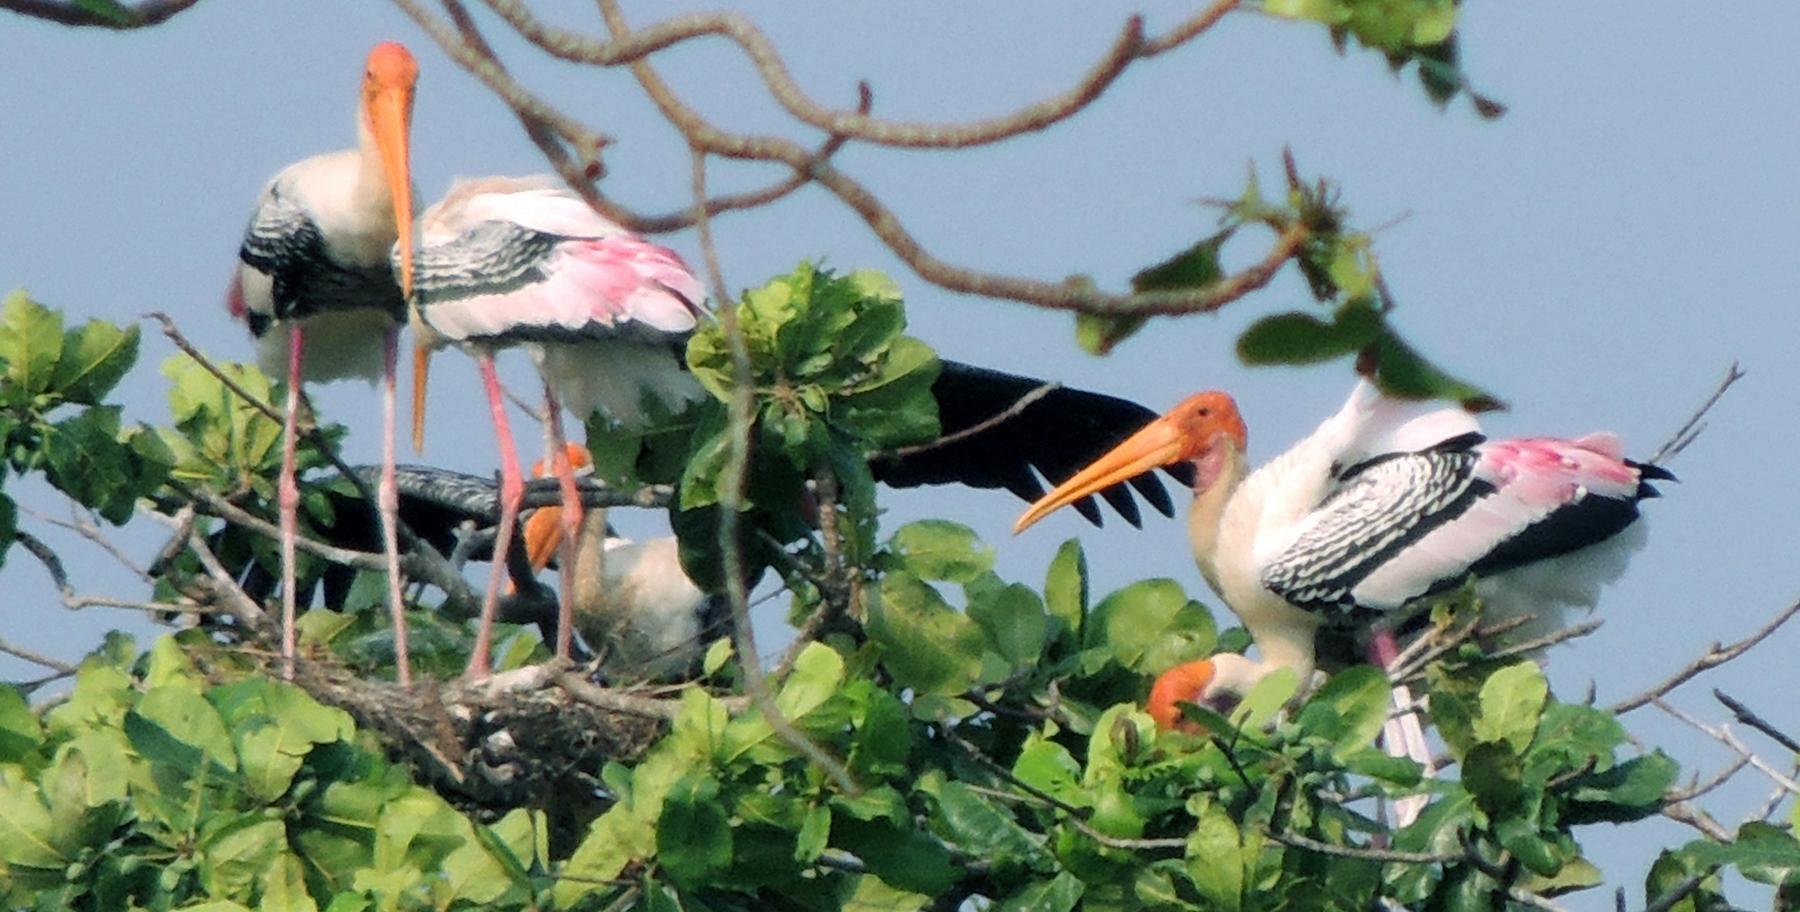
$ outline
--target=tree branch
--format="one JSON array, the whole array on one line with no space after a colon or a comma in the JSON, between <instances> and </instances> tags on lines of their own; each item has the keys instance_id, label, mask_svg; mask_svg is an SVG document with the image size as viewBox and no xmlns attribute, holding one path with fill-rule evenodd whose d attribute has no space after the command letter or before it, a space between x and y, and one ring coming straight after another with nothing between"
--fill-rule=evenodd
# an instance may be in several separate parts
<instances>
[{"instance_id":1,"label":"tree branch","mask_svg":"<svg viewBox=\"0 0 1800 912\"><path fill-rule=\"evenodd\" d=\"M1728 646L1722 646L1716 640L1705 653L1665 680L1642 692L1606 708L1615 715L1622 715L1641 707L1666 695L1682 684L1703 672L1735 659L1762 642L1800 611L1800 601L1796 601L1776 615L1773 619L1751 635Z\"/></svg>"}]
</instances>

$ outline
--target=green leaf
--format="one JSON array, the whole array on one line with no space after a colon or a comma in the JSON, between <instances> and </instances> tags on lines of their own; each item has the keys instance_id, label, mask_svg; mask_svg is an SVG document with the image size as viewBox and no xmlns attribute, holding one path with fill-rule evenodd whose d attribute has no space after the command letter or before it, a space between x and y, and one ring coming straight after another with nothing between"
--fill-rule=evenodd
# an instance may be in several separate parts
<instances>
[{"instance_id":1,"label":"green leaf","mask_svg":"<svg viewBox=\"0 0 1800 912\"><path fill-rule=\"evenodd\" d=\"M1235 229L1226 229L1204 239L1166 260L1143 270L1134 275L1131 282L1134 291L1139 293L1163 290L1180 290L1204 288L1219 281L1225 275L1219 260L1220 251Z\"/></svg>"},{"instance_id":2,"label":"green leaf","mask_svg":"<svg viewBox=\"0 0 1800 912\"><path fill-rule=\"evenodd\" d=\"M1160 578L1136 582L1105 597L1094 609L1087 633L1088 646L1106 646L1119 664L1141 674L1158 674L1183 662L1210 655L1217 641L1212 615L1200 603L1190 600L1179 584L1170 579Z\"/></svg>"},{"instance_id":3,"label":"green leaf","mask_svg":"<svg viewBox=\"0 0 1800 912\"><path fill-rule=\"evenodd\" d=\"M141 331L136 325L122 330L117 325L96 319L65 333L60 358L57 363L52 386L65 399L76 404L97 405L112 390L136 361Z\"/></svg>"},{"instance_id":4,"label":"green leaf","mask_svg":"<svg viewBox=\"0 0 1800 912\"><path fill-rule=\"evenodd\" d=\"M895 571L882 578L870 605L867 631L871 641L881 648L883 664L899 684L925 694L948 694L965 692L979 677L984 640L981 628L966 616L952 609L933 588L909 572Z\"/></svg>"},{"instance_id":5,"label":"green leaf","mask_svg":"<svg viewBox=\"0 0 1800 912\"><path fill-rule=\"evenodd\" d=\"M1088 577L1085 556L1078 539L1069 539L1062 544L1048 567L1044 588L1044 600L1047 611L1062 622L1063 633L1058 639L1070 646L1078 643L1088 608Z\"/></svg>"},{"instance_id":6,"label":"green leaf","mask_svg":"<svg viewBox=\"0 0 1800 912\"><path fill-rule=\"evenodd\" d=\"M36 750L44 738L42 727L23 693L15 686L8 684L0 684L0 764L19 763Z\"/></svg>"},{"instance_id":7,"label":"green leaf","mask_svg":"<svg viewBox=\"0 0 1800 912\"><path fill-rule=\"evenodd\" d=\"M1570 792L1571 805L1565 813L1571 823L1607 822L1624 823L1660 813L1664 795L1679 776L1679 765L1659 750L1646 755L1634 758L1605 771L1581 777Z\"/></svg>"},{"instance_id":8,"label":"green leaf","mask_svg":"<svg viewBox=\"0 0 1800 912\"><path fill-rule=\"evenodd\" d=\"M129 26L139 24L139 17L116 0L75 0L75 5L85 13L121 26Z\"/></svg>"},{"instance_id":9,"label":"green leaf","mask_svg":"<svg viewBox=\"0 0 1800 912\"><path fill-rule=\"evenodd\" d=\"M993 907L994 912L1071 912L1082 897L1085 889L1082 880L1069 871L1063 870L1050 879L1033 881L1006 897Z\"/></svg>"},{"instance_id":10,"label":"green leaf","mask_svg":"<svg viewBox=\"0 0 1800 912\"><path fill-rule=\"evenodd\" d=\"M1702 864L1688 852L1664 850L1652 865L1645 882L1645 905L1654 905L1676 890L1682 888L1691 877L1702 876L1699 886L1668 908L1669 912L1705 912L1729 907L1720 893L1720 881L1713 866Z\"/></svg>"},{"instance_id":11,"label":"green leaf","mask_svg":"<svg viewBox=\"0 0 1800 912\"><path fill-rule=\"evenodd\" d=\"M1335 674L1309 699L1299 714L1299 722L1303 729L1333 742L1336 754L1345 755L1359 751L1372 743L1386 721L1392 694L1385 673L1373 666L1357 665Z\"/></svg>"},{"instance_id":12,"label":"green leaf","mask_svg":"<svg viewBox=\"0 0 1800 912\"><path fill-rule=\"evenodd\" d=\"M0 567L4 566L6 555L17 538L17 521L18 515L17 504L10 495L0 492ZM4 746L0 744L0 760L4 760Z\"/></svg>"},{"instance_id":13,"label":"green leaf","mask_svg":"<svg viewBox=\"0 0 1800 912\"><path fill-rule=\"evenodd\" d=\"M55 846L57 835L54 820L34 784L24 778L20 767L0 766L0 867L22 885L29 883L60 883L64 869L72 859L66 858Z\"/></svg>"},{"instance_id":14,"label":"green leaf","mask_svg":"<svg viewBox=\"0 0 1800 912\"><path fill-rule=\"evenodd\" d=\"M943 828L941 832L954 844L996 862L1008 864L1022 864L1037 870L1048 870L1052 860L1042 845L1042 837L1025 829L1008 813L961 782L950 781L943 784L936 796L939 821Z\"/></svg>"},{"instance_id":15,"label":"green leaf","mask_svg":"<svg viewBox=\"0 0 1800 912\"><path fill-rule=\"evenodd\" d=\"M279 851L261 874L258 881L258 908L264 912L316 912L317 906L306 888L304 864L299 857L288 851Z\"/></svg>"},{"instance_id":16,"label":"green leaf","mask_svg":"<svg viewBox=\"0 0 1800 912\"><path fill-rule=\"evenodd\" d=\"M1476 738L1482 741L1507 743L1515 753L1523 754L1530 745L1536 733L1548 695L1548 684L1537 664L1529 659L1495 671L1482 686L1479 699L1480 713L1474 721L1473 730Z\"/></svg>"},{"instance_id":17,"label":"green leaf","mask_svg":"<svg viewBox=\"0 0 1800 912\"><path fill-rule=\"evenodd\" d=\"M15 405L28 405L34 397L49 391L62 350L64 338L61 314L33 301L20 289L8 295L0 306L0 359L5 362L4 391L0 393L0 399Z\"/></svg>"},{"instance_id":18,"label":"green leaf","mask_svg":"<svg viewBox=\"0 0 1800 912\"><path fill-rule=\"evenodd\" d=\"M258 713L242 712L232 718L232 732L243 767L245 781L253 795L264 801L273 801L286 792L305 759L315 746L350 738L354 730L349 716L341 710L324 706L300 689L266 681L244 682L257 688Z\"/></svg>"},{"instance_id":19,"label":"green leaf","mask_svg":"<svg viewBox=\"0 0 1800 912\"><path fill-rule=\"evenodd\" d=\"M250 901L258 878L265 872L285 845L285 828L280 820L269 819L257 812L228 818L223 822L215 818L205 821L212 833L201 843L199 871L203 885L211 895Z\"/></svg>"},{"instance_id":20,"label":"green leaf","mask_svg":"<svg viewBox=\"0 0 1800 912\"><path fill-rule=\"evenodd\" d=\"M1466 755L1463 765L1462 783L1484 812L1494 817L1503 817L1521 813L1527 798L1523 781L1521 760L1504 742L1484 741L1474 746Z\"/></svg>"},{"instance_id":21,"label":"green leaf","mask_svg":"<svg viewBox=\"0 0 1800 912\"><path fill-rule=\"evenodd\" d=\"M1042 654L1049 631L1050 619L1036 593L1027 586L1015 583L996 590L983 598L971 598L968 613L986 635L989 647L1015 669L1036 665Z\"/></svg>"},{"instance_id":22,"label":"green leaf","mask_svg":"<svg viewBox=\"0 0 1800 912\"><path fill-rule=\"evenodd\" d=\"M1136 333L1147 322L1148 317L1139 315L1125 316L1114 316L1077 312L1075 316L1075 335L1077 343L1084 351L1097 356L1107 355L1120 343Z\"/></svg>"},{"instance_id":23,"label":"green leaf","mask_svg":"<svg viewBox=\"0 0 1800 912\"><path fill-rule=\"evenodd\" d=\"M1327 322L1304 312L1289 312L1265 317L1253 324L1238 338L1237 349L1240 360L1251 365L1286 364L1310 364L1334 359L1358 352L1377 339L1382 331L1382 318L1366 299L1354 299L1339 309L1333 321Z\"/></svg>"},{"instance_id":24,"label":"green leaf","mask_svg":"<svg viewBox=\"0 0 1800 912\"><path fill-rule=\"evenodd\" d=\"M657 856L663 868L678 885L694 888L704 887L710 877L731 863L733 844L731 822L718 800L719 786L718 781L706 776L690 776L678 781L665 798L656 833Z\"/></svg>"},{"instance_id":25,"label":"green leaf","mask_svg":"<svg viewBox=\"0 0 1800 912\"><path fill-rule=\"evenodd\" d=\"M831 830L831 845L853 854L862 860L870 873L898 889L929 895L941 895L957 882L961 872L941 843L928 834L908 826L897 826L884 821L863 821L852 816L834 814Z\"/></svg>"},{"instance_id":26,"label":"green leaf","mask_svg":"<svg viewBox=\"0 0 1800 912\"><path fill-rule=\"evenodd\" d=\"M133 451L120 440L120 406L95 406L51 426L46 435L44 453L47 480L77 502L94 509L110 522L120 525L129 520L135 511L136 498L149 491L138 491L131 461Z\"/></svg>"},{"instance_id":27,"label":"green leaf","mask_svg":"<svg viewBox=\"0 0 1800 912\"><path fill-rule=\"evenodd\" d=\"M139 702L134 713L144 719L157 724L166 732L183 743L197 748L209 759L227 771L237 771L238 761L231 735L218 711L211 705L193 682L182 682L151 688Z\"/></svg>"},{"instance_id":28,"label":"green leaf","mask_svg":"<svg viewBox=\"0 0 1800 912\"><path fill-rule=\"evenodd\" d=\"M961 524L943 520L922 520L905 525L895 532L889 545L901 559L906 570L923 580L965 583L992 569L995 558L994 549L981 543L973 530Z\"/></svg>"},{"instance_id":29,"label":"green leaf","mask_svg":"<svg viewBox=\"0 0 1800 912\"><path fill-rule=\"evenodd\" d=\"M1443 399L1458 403L1471 412L1489 411L1505 407L1500 400L1481 389L1447 373L1426 359L1394 333L1386 332L1365 352L1365 360L1372 365L1374 382L1384 392L1401 399Z\"/></svg>"},{"instance_id":30,"label":"green leaf","mask_svg":"<svg viewBox=\"0 0 1800 912\"><path fill-rule=\"evenodd\" d=\"M1753 821L1740 826L1735 842L1727 843L1695 841L1688 844L1683 852L1700 863L1711 866L1734 865L1745 878L1761 883L1780 885L1790 883L1800 876L1800 843L1790 834L1773 825L1759 821Z\"/></svg>"},{"instance_id":31,"label":"green leaf","mask_svg":"<svg viewBox=\"0 0 1800 912\"><path fill-rule=\"evenodd\" d=\"M1230 912L1244 908L1246 854L1238 828L1224 808L1207 800L1196 814L1196 826L1188 838L1185 854L1188 874L1194 885L1211 907Z\"/></svg>"}]
</instances>

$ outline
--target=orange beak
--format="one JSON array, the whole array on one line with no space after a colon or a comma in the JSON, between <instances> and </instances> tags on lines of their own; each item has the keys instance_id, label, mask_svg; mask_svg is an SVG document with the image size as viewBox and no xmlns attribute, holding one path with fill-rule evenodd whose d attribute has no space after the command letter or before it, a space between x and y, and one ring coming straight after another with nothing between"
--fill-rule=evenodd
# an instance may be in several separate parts
<instances>
[{"instance_id":1,"label":"orange beak","mask_svg":"<svg viewBox=\"0 0 1800 912\"><path fill-rule=\"evenodd\" d=\"M533 571L542 570L563 543L562 508L558 506L546 506L536 509L525 523L524 532L526 553ZM592 467L591 455L580 444L568 443L563 456L572 471ZM532 466L533 478L561 471L561 466L547 465L541 461Z\"/></svg>"},{"instance_id":2,"label":"orange beak","mask_svg":"<svg viewBox=\"0 0 1800 912\"><path fill-rule=\"evenodd\" d=\"M415 345L413 368L412 422L412 441L415 453L422 453L424 444L426 396L429 360L431 356L431 350L423 345Z\"/></svg>"},{"instance_id":3,"label":"orange beak","mask_svg":"<svg viewBox=\"0 0 1800 912\"><path fill-rule=\"evenodd\" d=\"M392 41L375 46L369 55L363 91L363 116L372 135L391 196L395 220L400 284L404 301L411 307L414 275L414 216L409 158L409 135L418 65L406 47ZM425 354L422 349L415 352L413 407L413 443L416 452L423 450Z\"/></svg>"},{"instance_id":4,"label":"orange beak","mask_svg":"<svg viewBox=\"0 0 1800 912\"><path fill-rule=\"evenodd\" d=\"M1160 731L1176 730L1194 734L1205 734L1204 729L1181 713L1178 703L1197 703L1215 676L1215 669L1211 660L1196 660L1177 666L1158 677L1153 686L1146 704L1146 710L1156 723Z\"/></svg>"},{"instance_id":5,"label":"orange beak","mask_svg":"<svg viewBox=\"0 0 1800 912\"><path fill-rule=\"evenodd\" d=\"M1172 414L1157 419L1032 504L1014 525L1013 531L1016 535L1056 510L1090 494L1157 468L1190 458L1194 450L1192 438Z\"/></svg>"},{"instance_id":6,"label":"orange beak","mask_svg":"<svg viewBox=\"0 0 1800 912\"><path fill-rule=\"evenodd\" d=\"M413 206L409 159L409 134L418 69L416 61L403 45L387 42L374 47L369 56L362 96L363 115L375 144L392 202L399 251L400 281L403 297L410 300L413 280Z\"/></svg>"}]
</instances>

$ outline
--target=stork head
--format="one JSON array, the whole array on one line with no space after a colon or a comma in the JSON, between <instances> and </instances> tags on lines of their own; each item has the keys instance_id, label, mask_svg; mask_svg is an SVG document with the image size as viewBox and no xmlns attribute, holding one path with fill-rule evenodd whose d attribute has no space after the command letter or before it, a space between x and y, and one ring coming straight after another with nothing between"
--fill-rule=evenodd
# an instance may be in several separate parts
<instances>
[{"instance_id":1,"label":"stork head","mask_svg":"<svg viewBox=\"0 0 1800 912\"><path fill-rule=\"evenodd\" d=\"M562 508L557 506L544 506L535 510L525 524L524 531L526 554L534 571L543 569L562 544L564 533L562 523ZM571 471L578 475L592 472L592 461L589 452L579 444L567 443L562 458L567 460ZM560 473L562 467L547 460L536 463L532 468L533 477L544 477L553 473Z\"/></svg>"},{"instance_id":2,"label":"stork head","mask_svg":"<svg viewBox=\"0 0 1800 912\"><path fill-rule=\"evenodd\" d=\"M1158 468L1181 462L1193 462L1196 467L1196 492L1203 490L1217 480L1226 455L1243 453L1247 443L1246 428L1233 399L1222 391L1208 391L1191 396L1032 504L1014 525L1015 535L1057 509L1090 494Z\"/></svg>"},{"instance_id":3,"label":"stork head","mask_svg":"<svg viewBox=\"0 0 1800 912\"><path fill-rule=\"evenodd\" d=\"M1192 734L1205 734L1204 729L1182 714L1178 703L1192 703L1202 705L1222 714L1229 713L1246 692L1262 677L1266 670L1264 666L1243 656L1231 653L1222 653L1207 659L1186 662L1163 673L1155 681L1146 704L1146 710L1162 731L1176 730Z\"/></svg>"}]
</instances>

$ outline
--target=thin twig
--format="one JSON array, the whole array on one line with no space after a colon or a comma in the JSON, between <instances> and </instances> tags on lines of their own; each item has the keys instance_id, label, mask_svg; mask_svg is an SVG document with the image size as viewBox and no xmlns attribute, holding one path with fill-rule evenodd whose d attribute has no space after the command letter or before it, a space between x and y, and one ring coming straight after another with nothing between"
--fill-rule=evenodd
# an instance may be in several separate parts
<instances>
[{"instance_id":1,"label":"thin twig","mask_svg":"<svg viewBox=\"0 0 1800 912\"><path fill-rule=\"evenodd\" d=\"M1465 860L1465 853L1420 853L1365 847L1336 845L1318 841L1296 834L1264 830L1263 834L1271 840L1290 847L1325 855L1386 863L1417 864L1451 864Z\"/></svg>"},{"instance_id":2,"label":"thin twig","mask_svg":"<svg viewBox=\"0 0 1800 912\"><path fill-rule=\"evenodd\" d=\"M1024 410L1051 393L1063 387L1058 382L1044 382L1026 393L1002 411L972 426L924 443L899 448L874 454L871 460L904 458L950 445L984 432L1019 416Z\"/></svg>"},{"instance_id":3,"label":"thin twig","mask_svg":"<svg viewBox=\"0 0 1800 912\"><path fill-rule=\"evenodd\" d=\"M1780 772L1756 755L1735 736L1727 726L1710 726L1661 699L1657 698L1653 700L1655 706L1674 718L1718 741L1739 756L1747 757L1750 764L1773 782L1793 795L1800 795L1800 784L1791 776Z\"/></svg>"},{"instance_id":4,"label":"thin twig","mask_svg":"<svg viewBox=\"0 0 1800 912\"><path fill-rule=\"evenodd\" d=\"M1695 891L1707 877L1714 873L1712 869L1692 875L1685 879L1668 892L1659 897L1645 907L1644 912L1667 912Z\"/></svg>"},{"instance_id":5,"label":"thin twig","mask_svg":"<svg viewBox=\"0 0 1800 912\"><path fill-rule=\"evenodd\" d=\"M706 198L706 154L697 147L692 149L692 193L698 215L698 232L722 330L726 338L733 362L734 386L729 404L729 448L719 481L719 541L728 600L732 611L734 634L745 691L776 735L814 763L851 796L862 791L843 764L791 724L774 701L762 665L749 613L749 595L745 575L740 524L745 506L753 422L753 387L750 357L734 303L726 290L704 205ZM640 81L655 78L646 62L632 66Z\"/></svg>"},{"instance_id":6,"label":"thin twig","mask_svg":"<svg viewBox=\"0 0 1800 912\"><path fill-rule=\"evenodd\" d=\"M48 668L62 675L73 674L76 670L74 666L57 659L14 644L4 639L0 639L0 653L4 653L34 664Z\"/></svg>"},{"instance_id":7,"label":"thin twig","mask_svg":"<svg viewBox=\"0 0 1800 912\"><path fill-rule=\"evenodd\" d=\"M1731 710L1738 721L1760 731L1793 753L1800 754L1800 743L1751 710L1740 701L1715 688L1713 691L1714 697Z\"/></svg>"},{"instance_id":8,"label":"thin twig","mask_svg":"<svg viewBox=\"0 0 1800 912\"><path fill-rule=\"evenodd\" d=\"M1732 385L1746 375L1735 361L1728 368L1726 374L1711 394L1693 414L1652 454L1648 461L1652 464L1660 464L1681 452L1705 430L1704 418Z\"/></svg>"},{"instance_id":9,"label":"thin twig","mask_svg":"<svg viewBox=\"0 0 1800 912\"><path fill-rule=\"evenodd\" d=\"M1728 646L1723 646L1716 641L1710 645L1705 653L1663 681L1636 695L1606 708L1614 715L1622 715L1667 695L1682 684L1703 672L1736 659L1766 639L1800 611L1800 601L1796 601L1784 609L1765 625L1751 635Z\"/></svg>"}]
</instances>

